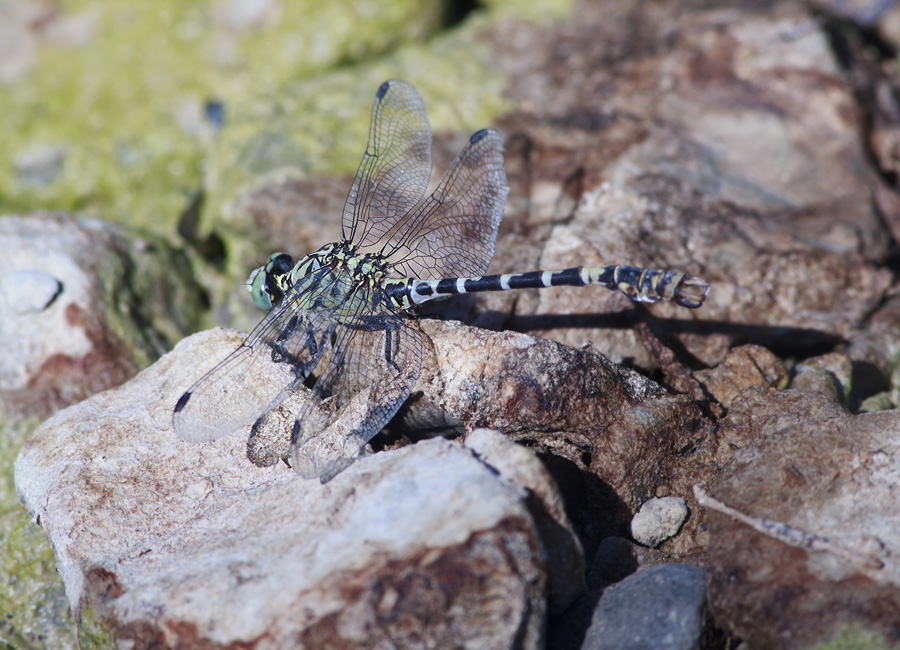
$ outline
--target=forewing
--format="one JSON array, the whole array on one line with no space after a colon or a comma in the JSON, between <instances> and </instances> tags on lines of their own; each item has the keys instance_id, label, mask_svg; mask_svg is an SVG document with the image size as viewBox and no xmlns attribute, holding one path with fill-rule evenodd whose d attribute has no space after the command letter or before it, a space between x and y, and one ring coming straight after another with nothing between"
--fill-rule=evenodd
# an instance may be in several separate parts
<instances>
[{"instance_id":1,"label":"forewing","mask_svg":"<svg viewBox=\"0 0 900 650\"><path fill-rule=\"evenodd\" d=\"M344 207L342 232L344 241L366 246L379 241L424 195L431 174L431 134L422 98L413 86L401 81L388 81L379 88L373 107L367 148L355 176Z\"/></svg>"},{"instance_id":2,"label":"forewing","mask_svg":"<svg viewBox=\"0 0 900 650\"><path fill-rule=\"evenodd\" d=\"M296 301L287 301L281 307L270 312L234 352L208 372L181 396L174 409L173 424L178 437L191 442L203 442L219 438L253 422L276 406L301 385L320 358L336 322L327 311L311 313L297 307Z\"/></svg>"},{"instance_id":3,"label":"forewing","mask_svg":"<svg viewBox=\"0 0 900 650\"><path fill-rule=\"evenodd\" d=\"M382 314L359 320L353 326L341 325L338 329L333 350L305 411L295 427L292 443L292 465L300 475L307 478L318 477L324 482L343 469L359 455L367 442L383 428L409 396L421 371L423 342L421 333L407 325L396 314Z\"/></svg>"},{"instance_id":4,"label":"forewing","mask_svg":"<svg viewBox=\"0 0 900 650\"><path fill-rule=\"evenodd\" d=\"M196 443L217 439L255 421L273 399L295 380L295 376L286 365L272 363L271 348L260 342L254 346L243 344L193 385L179 400L173 415L174 429L179 438Z\"/></svg>"},{"instance_id":5,"label":"forewing","mask_svg":"<svg viewBox=\"0 0 900 650\"><path fill-rule=\"evenodd\" d=\"M485 272L493 255L498 226L504 212L508 188L503 162L502 140L495 130L482 130L472 136L436 189L409 213L395 230L386 249L386 255L397 271L404 276L426 279L479 276Z\"/></svg>"}]
</instances>

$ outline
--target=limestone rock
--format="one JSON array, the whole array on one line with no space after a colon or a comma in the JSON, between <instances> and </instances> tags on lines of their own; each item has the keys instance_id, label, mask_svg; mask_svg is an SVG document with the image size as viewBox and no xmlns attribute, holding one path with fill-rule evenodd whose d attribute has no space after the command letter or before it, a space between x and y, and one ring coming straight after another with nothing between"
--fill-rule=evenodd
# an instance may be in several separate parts
<instances>
[{"instance_id":1,"label":"limestone rock","mask_svg":"<svg viewBox=\"0 0 900 650\"><path fill-rule=\"evenodd\" d=\"M178 647L319 647L327 639L361 648L426 639L429 646L446 647L464 638L484 647L541 647L545 612L545 553L522 487L504 479L460 445L438 439L364 458L327 484L299 479L286 465L259 469L245 458L246 433L195 446L176 439L171 427L171 407L195 375L197 362L222 335L215 333L194 336L121 388L100 394L52 416L27 442L16 464L16 483L22 501L43 526L55 550L69 600L78 616L83 643L100 637L143 646L155 641Z\"/></svg>"},{"instance_id":2,"label":"limestone rock","mask_svg":"<svg viewBox=\"0 0 900 650\"><path fill-rule=\"evenodd\" d=\"M561 613L578 597L586 591L584 555L577 535L565 511L563 502L558 488L547 470L537 457L523 446L513 443L499 432L486 429L477 429L466 436L465 446L474 451L481 460L498 471L500 475L517 485L525 487L534 498L528 500L529 510L534 518L548 555L548 604L551 615Z\"/></svg>"},{"instance_id":3,"label":"limestone rock","mask_svg":"<svg viewBox=\"0 0 900 650\"><path fill-rule=\"evenodd\" d=\"M808 359L794 367L794 375L789 386L793 389L824 394L847 407L850 396L853 389L852 382L852 362L847 355L839 353L832 353Z\"/></svg>"}]
</instances>

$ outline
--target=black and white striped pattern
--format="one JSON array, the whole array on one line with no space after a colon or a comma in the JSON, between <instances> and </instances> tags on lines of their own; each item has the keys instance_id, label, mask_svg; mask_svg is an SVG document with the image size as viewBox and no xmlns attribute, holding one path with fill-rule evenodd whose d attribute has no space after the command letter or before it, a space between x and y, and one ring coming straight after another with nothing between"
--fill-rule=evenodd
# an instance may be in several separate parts
<instances>
[{"instance_id":1,"label":"black and white striped pattern","mask_svg":"<svg viewBox=\"0 0 900 650\"><path fill-rule=\"evenodd\" d=\"M467 293L561 286L574 286L597 285L626 294L633 300L645 302L669 301L688 308L698 308L703 304L710 286L703 280L679 272L647 269L620 265L611 265L602 267L576 267L555 271L542 271L484 276L472 278L446 278L439 280L424 280L412 278L384 280L383 290L398 308L405 309L444 296Z\"/></svg>"}]
</instances>

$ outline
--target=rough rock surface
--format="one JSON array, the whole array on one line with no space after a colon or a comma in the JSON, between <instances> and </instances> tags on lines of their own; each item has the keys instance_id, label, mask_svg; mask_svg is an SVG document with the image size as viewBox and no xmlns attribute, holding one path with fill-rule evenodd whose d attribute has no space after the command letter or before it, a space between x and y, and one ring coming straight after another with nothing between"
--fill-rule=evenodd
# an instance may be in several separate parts
<instances>
[{"instance_id":1,"label":"rough rock surface","mask_svg":"<svg viewBox=\"0 0 900 650\"><path fill-rule=\"evenodd\" d=\"M551 615L562 613L572 602L586 591L584 556L578 538L566 513L560 492L546 468L537 457L522 446L514 443L501 433L486 429L476 429L466 436L465 444L483 461L499 472L502 477L527 489L532 497L527 501L529 510L541 535L548 558L548 604Z\"/></svg>"},{"instance_id":2,"label":"rough rock surface","mask_svg":"<svg viewBox=\"0 0 900 650\"><path fill-rule=\"evenodd\" d=\"M636 372L617 366L593 349L577 350L553 342L514 332L492 332L443 321L421 320L416 323L433 349L407 408L393 426L419 438L423 429L466 430L491 427L553 459L552 475L565 484L566 499L574 499L581 516L602 522L597 528L580 532L590 549L606 534L626 534L633 512L649 498L666 489L690 499L690 486L711 476L713 470L683 453L684 448L708 449L715 440L700 408L688 398L670 395L657 384ZM250 439L247 452L256 464L271 465L287 453L293 420L302 405L302 399L289 403L274 421L278 429ZM220 334L216 343L211 343L209 363L193 370L196 377L236 347L237 339ZM682 537L684 553L699 552L704 543L691 535Z\"/></svg>"},{"instance_id":3,"label":"rough rock surface","mask_svg":"<svg viewBox=\"0 0 900 650\"><path fill-rule=\"evenodd\" d=\"M900 481L900 416L896 411L851 415L827 396L805 392L750 388L736 400L720 431L723 449L734 455L723 460L720 479L712 483L711 496L755 521L762 529L721 513L706 510L710 539L710 603L717 620L756 648L803 648L838 638L869 639L870 647L888 646L900 636L900 513L895 492Z\"/></svg>"},{"instance_id":4,"label":"rough rock surface","mask_svg":"<svg viewBox=\"0 0 900 650\"><path fill-rule=\"evenodd\" d=\"M528 493L457 444L439 439L365 458L325 485L300 479L284 465L258 469L247 460L242 436L233 436L200 446L176 440L171 428L171 408L216 334L188 338L176 350L123 387L96 396L53 416L29 439L16 464L17 484L22 500L42 524L53 545L70 602L78 615L83 642L105 638L145 646L154 640L170 647L319 647L340 642L353 647L381 647L390 640L402 646L415 642L431 647L541 647L544 625L546 572L544 543L529 512ZM546 521L558 500L549 484L540 490L549 496Z\"/></svg>"},{"instance_id":5,"label":"rough rock surface","mask_svg":"<svg viewBox=\"0 0 900 650\"><path fill-rule=\"evenodd\" d=\"M583 650L642 650L650 648L661 650L694 650L700 647L707 624L707 612L705 575L702 568L686 565L669 564L648 567L639 571L604 591L596 606L582 646Z\"/></svg>"},{"instance_id":6,"label":"rough rock surface","mask_svg":"<svg viewBox=\"0 0 900 650\"><path fill-rule=\"evenodd\" d=\"M688 511L684 499L677 497L665 497L651 499L644 503L631 522L631 532L635 541L651 547L655 547L676 534L688 515Z\"/></svg>"},{"instance_id":7,"label":"rough rock surface","mask_svg":"<svg viewBox=\"0 0 900 650\"><path fill-rule=\"evenodd\" d=\"M279 528L288 537L285 508L274 508L275 519L262 521L259 509L270 509L269 501L298 501L298 511L316 514L301 517L296 534L310 544L312 522L342 520L334 511L349 498L343 491L330 506L281 493L292 474L283 464L257 469L243 453L248 431L199 447L176 440L171 430L171 410L178 396L197 376L239 344L240 336L220 330L187 339L172 353L123 388L96 397L56 415L29 440L17 464L17 484L24 502L44 523L55 549L70 599L79 614L83 634L95 634L95 618L118 638L143 638L147 630L161 630L167 639L180 638L169 620L155 618L129 600L101 601L92 589L131 592L141 603L148 600L143 588L164 592L171 572L160 568L176 560L170 528L182 545L187 535L198 548L210 545L238 554L244 544L248 557L258 553L258 538L246 531ZM635 422L641 435L694 422L697 417L690 402L668 398L658 386L637 374L616 367L592 350L579 351L521 334L478 331L451 323L421 322L437 352L437 370L422 374L433 383L420 382L421 402L439 404L445 413L468 428L477 423L507 426L513 436L542 449L569 453L614 429L620 437L630 435ZM468 445L512 487L527 486L529 498L519 489L517 504L530 527L534 590L515 607L529 638L540 639L545 606L557 614L584 591L585 570L581 547L550 474L528 451L495 434L472 432ZM634 444L630 464L633 470L648 475L661 472L671 440L658 447ZM218 622L205 619L192 622L218 640L254 637L248 630L216 631ZM360 469L334 480L370 493L380 479L360 479ZM284 639L319 620L313 616L299 623L293 619ZM261 583L278 565L274 563L251 571ZM449 481L472 481L461 469L448 470ZM415 481L396 468L391 470L399 486ZM401 532L402 522L393 521L395 533L415 541L418 532ZM268 494L272 495L242 500L247 491ZM226 562L207 555L206 568ZM418 554L416 543L411 540L403 552ZM373 517L391 522L393 509ZM232 583L201 588L231 590ZM235 537L222 537L219 527L235 532ZM465 593L473 608L482 600ZM191 565L179 569L180 574L197 572ZM316 590L305 582L297 593ZM404 452L418 458L415 445ZM482 508L473 495L471 508ZM550 602L543 601L546 582ZM384 452L375 456L394 456L397 452ZM350 528L362 531L355 520Z\"/></svg>"},{"instance_id":8,"label":"rough rock surface","mask_svg":"<svg viewBox=\"0 0 900 650\"><path fill-rule=\"evenodd\" d=\"M685 12L678 2L610 7L603 3L583 3L572 20L547 39L541 28L510 24L496 28L501 60L516 61L510 91L520 109L502 121L509 134L508 164L514 200L509 217L527 224L513 229L498 241L495 271L572 261L679 267L713 282L707 307L687 314L661 304L652 308L654 327L708 365L721 361L730 344L751 342L779 349L809 347L854 335L892 280L872 262L885 256L887 235L871 197L883 183L867 163L866 145L859 137L860 106L823 29L808 29L809 15L800 4L782 3L769 12L747 13L735 6ZM587 297L560 289L527 297L491 296L484 305L499 312L515 309L513 324L577 346L590 339L616 361L651 362L627 327L627 301L605 295Z\"/></svg>"},{"instance_id":9,"label":"rough rock surface","mask_svg":"<svg viewBox=\"0 0 900 650\"><path fill-rule=\"evenodd\" d=\"M789 375L784 363L768 349L754 345L745 345L730 350L721 364L711 369L696 371L695 376L709 393L713 395L718 402L727 408L731 408L732 400L743 390L751 386L770 386L778 388L787 388Z\"/></svg>"}]
</instances>

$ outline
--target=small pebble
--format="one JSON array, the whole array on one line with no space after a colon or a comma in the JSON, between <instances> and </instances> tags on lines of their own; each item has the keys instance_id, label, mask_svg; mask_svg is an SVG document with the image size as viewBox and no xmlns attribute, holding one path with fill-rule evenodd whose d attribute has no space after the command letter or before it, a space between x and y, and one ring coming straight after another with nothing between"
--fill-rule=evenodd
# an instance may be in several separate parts
<instances>
[{"instance_id":1,"label":"small pebble","mask_svg":"<svg viewBox=\"0 0 900 650\"><path fill-rule=\"evenodd\" d=\"M637 514L633 518L631 524L631 533L636 542L652 547L655 547L676 534L688 515L688 510L684 499L677 497L663 497L651 499L644 503Z\"/></svg>"}]
</instances>

